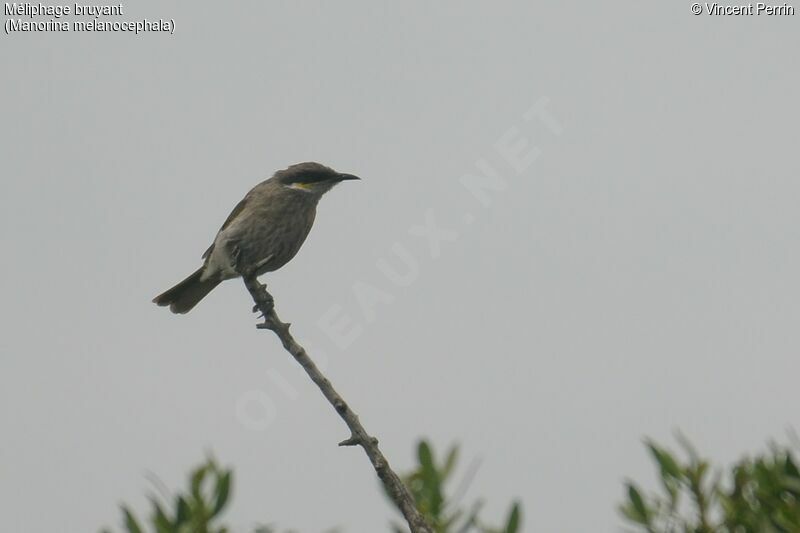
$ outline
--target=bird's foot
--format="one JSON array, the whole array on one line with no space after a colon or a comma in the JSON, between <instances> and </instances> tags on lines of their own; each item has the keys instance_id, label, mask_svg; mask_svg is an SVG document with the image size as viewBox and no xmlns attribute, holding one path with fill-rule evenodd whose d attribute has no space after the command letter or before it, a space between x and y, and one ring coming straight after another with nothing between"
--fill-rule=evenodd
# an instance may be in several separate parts
<instances>
[{"instance_id":1,"label":"bird's foot","mask_svg":"<svg viewBox=\"0 0 800 533\"><path fill-rule=\"evenodd\" d=\"M266 297L253 306L252 311L254 313L261 312L262 314L257 318L263 318L267 314L271 312L274 308L274 300L272 296L266 293Z\"/></svg>"}]
</instances>

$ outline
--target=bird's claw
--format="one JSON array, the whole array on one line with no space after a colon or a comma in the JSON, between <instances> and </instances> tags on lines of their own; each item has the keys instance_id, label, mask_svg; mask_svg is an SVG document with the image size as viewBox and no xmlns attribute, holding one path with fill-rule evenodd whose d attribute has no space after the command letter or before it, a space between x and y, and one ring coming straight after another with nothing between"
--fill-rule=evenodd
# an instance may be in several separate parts
<instances>
[{"instance_id":1,"label":"bird's claw","mask_svg":"<svg viewBox=\"0 0 800 533\"><path fill-rule=\"evenodd\" d=\"M270 298L264 301L263 303L267 310L267 313L271 311L274 307L274 299ZM257 318L263 318L265 315L264 311L262 311L262 304L260 303L253 306L252 311L254 313L262 312L262 314Z\"/></svg>"}]
</instances>

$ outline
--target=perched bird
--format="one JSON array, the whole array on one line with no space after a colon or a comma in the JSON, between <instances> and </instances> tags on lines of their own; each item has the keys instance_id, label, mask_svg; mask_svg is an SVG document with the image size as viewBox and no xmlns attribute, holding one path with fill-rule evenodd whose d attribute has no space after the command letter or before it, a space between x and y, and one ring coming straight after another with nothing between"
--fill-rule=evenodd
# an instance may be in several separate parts
<instances>
[{"instance_id":1,"label":"perched bird","mask_svg":"<svg viewBox=\"0 0 800 533\"><path fill-rule=\"evenodd\" d=\"M242 276L259 275L279 269L296 255L313 225L318 202L323 195L341 181L361 179L354 175L339 173L328 167L313 161L293 165L277 172L269 179L258 184L237 204L220 229L211 245L202 256L204 260L203 266L175 286L154 298L153 302L160 306L169 306L173 313L186 313L222 281Z\"/></svg>"}]
</instances>

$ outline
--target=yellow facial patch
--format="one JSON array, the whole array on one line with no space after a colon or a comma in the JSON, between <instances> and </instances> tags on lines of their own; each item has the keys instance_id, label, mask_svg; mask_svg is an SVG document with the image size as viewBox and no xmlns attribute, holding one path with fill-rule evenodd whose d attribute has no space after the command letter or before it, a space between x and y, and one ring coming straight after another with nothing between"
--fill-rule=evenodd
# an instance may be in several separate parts
<instances>
[{"instance_id":1,"label":"yellow facial patch","mask_svg":"<svg viewBox=\"0 0 800 533\"><path fill-rule=\"evenodd\" d=\"M313 189L313 185L309 183L296 182L289 185L290 188L303 190L308 191L312 190Z\"/></svg>"}]
</instances>

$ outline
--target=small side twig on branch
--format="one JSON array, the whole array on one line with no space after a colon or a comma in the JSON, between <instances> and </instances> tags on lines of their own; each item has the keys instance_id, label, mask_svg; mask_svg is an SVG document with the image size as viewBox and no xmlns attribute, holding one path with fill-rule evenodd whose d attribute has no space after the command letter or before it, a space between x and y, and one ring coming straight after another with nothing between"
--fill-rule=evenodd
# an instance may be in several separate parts
<instances>
[{"instance_id":1,"label":"small side twig on branch","mask_svg":"<svg viewBox=\"0 0 800 533\"><path fill-rule=\"evenodd\" d=\"M298 344L289 332L290 324L281 322L274 309L274 301L264 285L259 282L253 274L242 278L255 303L255 308L263 314L264 322L257 325L258 329L270 329L277 335L284 347L303 368L350 429L351 436L338 444L342 446L361 446L364 450L377 474L392 499L404 516L410 528L411 533L434 533L416 507L413 498L401 479L391 468L378 446L378 440L367 433L356 415L310 358L303 347Z\"/></svg>"}]
</instances>

